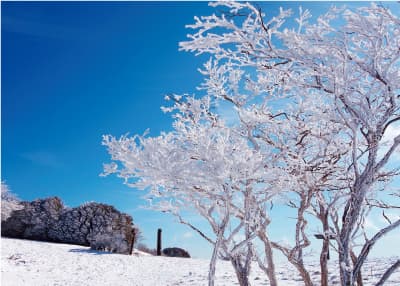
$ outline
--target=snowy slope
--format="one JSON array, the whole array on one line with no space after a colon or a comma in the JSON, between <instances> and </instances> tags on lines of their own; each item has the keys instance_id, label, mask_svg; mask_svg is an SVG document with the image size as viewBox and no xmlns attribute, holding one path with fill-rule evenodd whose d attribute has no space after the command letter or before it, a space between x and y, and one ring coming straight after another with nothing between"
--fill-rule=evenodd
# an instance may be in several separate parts
<instances>
[{"instance_id":1,"label":"snowy slope","mask_svg":"<svg viewBox=\"0 0 400 286\"><path fill-rule=\"evenodd\" d=\"M153 286L158 285L162 286L173 285L207 285L207 275L208 261L199 259L170 258L149 256L141 253L131 256L105 253L91 250L86 247L71 245L2 238L1 243L2 256L1 265L1 285L5 286L18 285L53 286L80 285L122 285ZM371 260L365 268L365 286L372 286L379 278L386 265L395 259ZM217 266L217 285L237 285L233 270L229 262L220 261ZM283 264L277 266L277 272L280 285L289 286L303 285L295 273L288 265ZM252 285L269 285L264 274L255 266L251 278ZM387 285L394 286L400 285L400 273L398 270ZM334 273L330 285L336 285L338 275ZM311 272L317 276L318 268L317 263L314 268Z\"/></svg>"}]
</instances>

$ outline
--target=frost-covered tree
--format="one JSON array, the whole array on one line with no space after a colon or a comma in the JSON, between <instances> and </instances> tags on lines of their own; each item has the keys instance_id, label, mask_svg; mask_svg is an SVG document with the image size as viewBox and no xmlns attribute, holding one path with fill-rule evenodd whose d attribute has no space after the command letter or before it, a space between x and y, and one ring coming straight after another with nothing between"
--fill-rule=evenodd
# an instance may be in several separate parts
<instances>
[{"instance_id":1,"label":"frost-covered tree","mask_svg":"<svg viewBox=\"0 0 400 286\"><path fill-rule=\"evenodd\" d=\"M192 97L171 96L175 103L172 108L164 108L165 111L175 112L174 130L154 138L142 136L114 138L110 136L105 136L103 142L108 148L113 160L121 162L120 168L114 163L105 166L105 173L115 173L124 178L129 185L141 189L149 189L147 198L151 201L153 208L172 213L183 223L188 225L213 244L214 248L210 264L209 283L213 286L216 260L218 256L231 261L241 285L249 285L248 279L252 258L252 240L265 220L259 209L263 203L267 202L274 193L264 182L265 175L277 170L266 170L265 154L249 145L247 139L240 134L241 130L237 130L227 127L212 111L212 105L209 96L199 100ZM208 222L214 235L212 238L182 218L184 212L194 210Z\"/></svg>"},{"instance_id":2,"label":"frost-covered tree","mask_svg":"<svg viewBox=\"0 0 400 286\"><path fill-rule=\"evenodd\" d=\"M388 10L375 4L354 11L333 8L313 23L309 22L311 16L309 12L300 10L300 15L296 18L297 28L284 28L284 20L290 16L290 11L281 10L279 15L268 20L261 10L248 3L218 3L212 5L224 5L228 10L226 14L197 18L195 24L190 26L198 31L190 36L190 41L181 43L181 48L198 53L210 53L215 60L214 69L209 74L212 79L208 83L209 90L220 98L227 99L227 93L236 93L233 98L241 98L229 81L229 75L240 74L248 86L259 94L263 92L268 94L277 93L289 95L298 94L315 94L323 97L335 107L335 113L322 117L321 120L335 121L339 119L344 130L338 134L351 145L351 159L339 161L346 166L348 182L347 200L341 214L342 220L338 226L336 238L338 245L342 285L354 285L369 249L376 240L368 240L363 251L356 257L354 267L350 261L352 241L357 232L370 194L376 192L378 181L383 177L387 178L396 175L396 171L384 169L400 144L400 133L395 135L389 146L383 146L385 133L399 120L399 58L400 52L398 48L400 33L399 19ZM377 234L377 238L400 224L398 219ZM246 71L252 68L256 69L256 76ZM332 156L327 152L326 157Z\"/></svg>"},{"instance_id":3,"label":"frost-covered tree","mask_svg":"<svg viewBox=\"0 0 400 286\"><path fill-rule=\"evenodd\" d=\"M185 208L193 208L209 222L216 239L211 239L197 228L197 232L214 244L214 249L209 278L212 285L216 257L221 254L231 260L241 285L247 285L251 259L255 259L268 276L272 286L276 285L272 248L281 251L296 268L307 286L314 284L304 264L304 251L310 246L308 217L313 216L321 222L324 239L320 257L321 267L321 285L327 285L327 253L331 238L335 239L342 286L361 284L361 268L371 249L382 236L400 225L399 217L388 221L388 225L369 238L365 230L365 221L371 208L399 208L399 190L390 190L389 183L399 174L394 155L399 151L400 137L398 125L400 118L400 20L387 9L374 4L355 10L332 8L325 14L313 20L309 12L300 8L295 27L285 25L285 21L293 16L292 11L282 9L274 17L267 17L261 9L250 3L224 2L212 4L222 10L217 14L195 18L195 24L187 26L195 30L188 41L180 43L181 50L210 55L209 59L200 71L205 79L199 89L206 93L202 98L172 96L174 107L164 109L175 113L174 130L154 138L142 136L116 138L106 135L103 143L108 146L112 159L118 162L105 167L106 174L116 172L132 186L147 189L157 208L168 211L180 217L181 221L196 229L191 223L183 220L180 215ZM278 196L282 202L295 208L297 215L294 232L294 245L287 246L271 240L267 228L273 220L268 211L268 204ZM228 109L233 119L228 123L219 109ZM383 275L381 283L398 267L398 262ZM254 241L261 241L264 248L262 252L254 246ZM238 242L239 233L244 239Z\"/></svg>"}]
</instances>

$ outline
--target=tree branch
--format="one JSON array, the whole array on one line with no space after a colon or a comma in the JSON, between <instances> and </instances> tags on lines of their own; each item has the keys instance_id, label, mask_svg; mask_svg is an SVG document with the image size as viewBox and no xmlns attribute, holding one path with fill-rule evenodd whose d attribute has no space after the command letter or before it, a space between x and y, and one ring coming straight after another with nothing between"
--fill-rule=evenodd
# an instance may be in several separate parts
<instances>
[{"instance_id":1,"label":"tree branch","mask_svg":"<svg viewBox=\"0 0 400 286\"><path fill-rule=\"evenodd\" d=\"M400 267L400 259L399 259L389 268L388 268L382 276L381 278L375 286L383 286L387 279L393 274L396 269Z\"/></svg>"},{"instance_id":2,"label":"tree branch","mask_svg":"<svg viewBox=\"0 0 400 286\"><path fill-rule=\"evenodd\" d=\"M183 220L181 216L177 214L176 215L178 218L180 223L184 224L188 226L195 231L201 236L209 242L214 245L215 245L215 242L212 240L196 227L189 223Z\"/></svg>"},{"instance_id":3,"label":"tree branch","mask_svg":"<svg viewBox=\"0 0 400 286\"><path fill-rule=\"evenodd\" d=\"M384 156L378 163L375 168L375 172L379 171L380 167L381 168L387 163L391 156L399 145L400 145L400 134L394 138L394 142L390 149L387 152Z\"/></svg>"},{"instance_id":4,"label":"tree branch","mask_svg":"<svg viewBox=\"0 0 400 286\"><path fill-rule=\"evenodd\" d=\"M367 257L370 251L375 244L380 238L400 225L400 219L397 220L397 221L393 223L382 229L377 233L369 240L365 243L358 257L353 269L353 276L354 282L356 280L361 270L361 268Z\"/></svg>"},{"instance_id":5,"label":"tree branch","mask_svg":"<svg viewBox=\"0 0 400 286\"><path fill-rule=\"evenodd\" d=\"M387 122L383 129L382 134L384 134L384 133L390 124L391 124L399 120L400 120L400 116L397 117Z\"/></svg>"}]
</instances>

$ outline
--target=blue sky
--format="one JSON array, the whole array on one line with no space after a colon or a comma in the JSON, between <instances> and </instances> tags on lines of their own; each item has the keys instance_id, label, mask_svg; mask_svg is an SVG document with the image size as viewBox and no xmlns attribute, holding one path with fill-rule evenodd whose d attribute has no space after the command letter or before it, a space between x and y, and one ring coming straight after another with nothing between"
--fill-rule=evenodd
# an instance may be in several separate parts
<instances>
[{"instance_id":1,"label":"blue sky","mask_svg":"<svg viewBox=\"0 0 400 286\"><path fill-rule=\"evenodd\" d=\"M139 208L146 202L140 199L141 193L124 186L121 180L112 176L100 177L103 163L109 162L109 156L101 142L103 134L121 135L143 133L148 127L152 136L171 129L171 118L160 110L167 93L194 93L202 78L197 70L207 57L196 57L192 54L178 51L178 42L186 39L185 25L193 23L193 16L210 15L214 10L204 2L46 2L1 2L2 35L1 144L1 177L22 200L30 200L51 196L58 196L69 206L76 206L87 201L95 201L114 205L120 210L131 214L144 233L148 246L154 247L156 231L159 227L163 228L164 246L182 246L198 257L207 257L210 252L206 242L168 216ZM332 2L306 2L300 4L316 15L330 6ZM265 11L277 11L279 6L298 8L298 2L263 3ZM277 235L283 235L286 229L276 229Z\"/></svg>"}]
</instances>

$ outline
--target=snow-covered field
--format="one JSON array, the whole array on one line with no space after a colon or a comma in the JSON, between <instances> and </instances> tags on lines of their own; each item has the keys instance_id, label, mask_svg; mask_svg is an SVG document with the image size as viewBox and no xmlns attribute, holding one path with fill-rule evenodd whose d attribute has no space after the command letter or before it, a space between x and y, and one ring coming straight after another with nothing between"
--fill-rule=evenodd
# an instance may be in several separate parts
<instances>
[{"instance_id":1,"label":"snow-covered field","mask_svg":"<svg viewBox=\"0 0 400 286\"><path fill-rule=\"evenodd\" d=\"M1 285L6 286L17 285L40 286L45 285L58 286L77 285L81 286L92 285L122 285L153 286L158 285L162 286L173 285L207 285L207 276L208 260L159 257L150 256L140 253L130 256L93 251L86 247L71 245L2 238L1 243L2 256L1 265ZM364 270L365 286L372 286L380 277L384 268L396 258L369 261ZM301 281L290 266L281 263L277 268L277 274L281 286L293 286L302 285ZM217 285L237 285L233 270L229 262L220 261L217 266ZM255 266L251 278L252 285L269 285L263 273ZM396 286L400 285L400 271L396 271L386 285ZM310 265L311 273L318 277L318 264ZM337 285L338 275L333 273L330 285Z\"/></svg>"}]
</instances>

